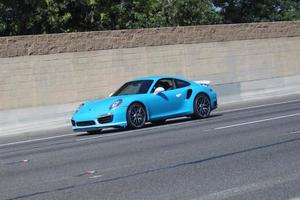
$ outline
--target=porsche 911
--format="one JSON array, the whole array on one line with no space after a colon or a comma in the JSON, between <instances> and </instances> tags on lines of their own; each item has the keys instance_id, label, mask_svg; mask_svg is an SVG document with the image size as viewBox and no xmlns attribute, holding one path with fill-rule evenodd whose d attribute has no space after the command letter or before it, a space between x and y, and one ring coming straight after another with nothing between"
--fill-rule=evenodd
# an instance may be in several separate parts
<instances>
[{"instance_id":1,"label":"porsche 911","mask_svg":"<svg viewBox=\"0 0 300 200\"><path fill-rule=\"evenodd\" d=\"M217 109L217 96L215 92L211 87L208 81L201 81L197 82L173 76L156 76L154 77L148 77L140 78L127 82L107 98L87 101L81 104L74 113L71 121L73 130L77 132L99 133L103 128L116 127L135 129L144 127L147 122L155 124L163 124L167 119L185 116L195 119L200 119L209 117L212 110Z\"/></svg>"}]
</instances>

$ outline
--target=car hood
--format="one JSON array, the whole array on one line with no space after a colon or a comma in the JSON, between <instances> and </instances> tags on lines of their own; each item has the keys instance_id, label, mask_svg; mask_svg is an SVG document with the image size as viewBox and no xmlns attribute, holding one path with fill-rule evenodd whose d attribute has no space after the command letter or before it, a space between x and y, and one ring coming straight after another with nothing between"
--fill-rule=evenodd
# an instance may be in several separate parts
<instances>
[{"instance_id":1,"label":"car hood","mask_svg":"<svg viewBox=\"0 0 300 200\"><path fill-rule=\"evenodd\" d=\"M108 98L96 100L89 101L85 102L83 106L82 106L78 112L82 114L85 113L89 112L105 113L109 112L109 108L116 100L121 99L118 97L108 97Z\"/></svg>"},{"instance_id":2,"label":"car hood","mask_svg":"<svg viewBox=\"0 0 300 200\"><path fill-rule=\"evenodd\" d=\"M127 96L115 96L102 99L87 101L79 108L79 110L74 113L73 118L73 119L78 120L83 120L89 118L97 118L102 115L105 115L111 112L110 107L114 102L120 99L124 100L120 106L127 106L130 101L131 97L130 99L131 94Z\"/></svg>"},{"instance_id":3,"label":"car hood","mask_svg":"<svg viewBox=\"0 0 300 200\"><path fill-rule=\"evenodd\" d=\"M91 118L97 118L102 115L105 115L114 111L109 109L112 104L116 101L120 99L123 101L119 107L126 107L131 103L137 99L139 99L141 94L137 94L133 95L129 95L115 96L109 97L102 99L87 101L80 108L80 109L73 114L73 119L76 120L85 120Z\"/></svg>"}]
</instances>

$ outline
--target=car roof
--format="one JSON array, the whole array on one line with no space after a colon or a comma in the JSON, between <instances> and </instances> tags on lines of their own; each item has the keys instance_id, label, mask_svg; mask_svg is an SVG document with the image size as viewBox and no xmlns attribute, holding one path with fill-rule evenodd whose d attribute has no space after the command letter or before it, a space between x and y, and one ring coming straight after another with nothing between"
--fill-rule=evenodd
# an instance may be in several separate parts
<instances>
[{"instance_id":1,"label":"car roof","mask_svg":"<svg viewBox=\"0 0 300 200\"><path fill-rule=\"evenodd\" d=\"M183 80L187 80L185 79L180 77L172 76L164 76L160 75L162 76L149 76L138 78L131 81L146 80L154 80L154 81L164 78L174 78Z\"/></svg>"}]
</instances>

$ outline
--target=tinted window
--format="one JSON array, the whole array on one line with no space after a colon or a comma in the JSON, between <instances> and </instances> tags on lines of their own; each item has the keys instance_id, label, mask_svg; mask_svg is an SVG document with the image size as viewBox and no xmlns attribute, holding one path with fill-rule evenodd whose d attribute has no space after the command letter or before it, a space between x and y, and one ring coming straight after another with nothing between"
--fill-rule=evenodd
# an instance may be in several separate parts
<instances>
[{"instance_id":1,"label":"tinted window","mask_svg":"<svg viewBox=\"0 0 300 200\"><path fill-rule=\"evenodd\" d=\"M133 81L125 83L122 87L115 92L112 96L128 95L135 94L143 94L147 93L150 87L153 82L152 80L141 80L139 81Z\"/></svg>"},{"instance_id":2,"label":"tinted window","mask_svg":"<svg viewBox=\"0 0 300 200\"><path fill-rule=\"evenodd\" d=\"M176 88L181 88L186 87L190 85L191 84L187 82L182 80L176 79L175 78Z\"/></svg>"},{"instance_id":3,"label":"tinted window","mask_svg":"<svg viewBox=\"0 0 300 200\"><path fill-rule=\"evenodd\" d=\"M162 79L158 80L152 90L152 94L153 93L155 89L159 87L163 87L165 90L165 91L174 89L175 88L174 83L172 79Z\"/></svg>"}]
</instances>

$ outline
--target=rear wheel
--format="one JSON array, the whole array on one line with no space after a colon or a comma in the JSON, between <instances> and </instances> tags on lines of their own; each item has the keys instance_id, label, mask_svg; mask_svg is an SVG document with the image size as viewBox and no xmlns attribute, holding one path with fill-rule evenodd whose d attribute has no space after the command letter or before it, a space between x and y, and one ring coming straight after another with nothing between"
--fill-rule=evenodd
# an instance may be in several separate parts
<instances>
[{"instance_id":1,"label":"rear wheel","mask_svg":"<svg viewBox=\"0 0 300 200\"><path fill-rule=\"evenodd\" d=\"M145 125L146 119L146 111L144 107L139 103L133 103L128 107L127 114L127 124L129 128L138 129L136 128L141 128Z\"/></svg>"},{"instance_id":2,"label":"rear wheel","mask_svg":"<svg viewBox=\"0 0 300 200\"><path fill-rule=\"evenodd\" d=\"M200 119L209 117L211 110L211 106L209 97L205 94L201 93L197 95L194 100L194 111L193 118Z\"/></svg>"}]
</instances>

